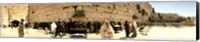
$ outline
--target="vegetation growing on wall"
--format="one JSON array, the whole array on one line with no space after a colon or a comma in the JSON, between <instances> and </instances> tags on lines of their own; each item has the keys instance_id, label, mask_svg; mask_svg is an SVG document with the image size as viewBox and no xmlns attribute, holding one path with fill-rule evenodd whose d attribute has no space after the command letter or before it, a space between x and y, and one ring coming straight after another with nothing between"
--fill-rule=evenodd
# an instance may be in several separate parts
<instances>
[{"instance_id":1,"label":"vegetation growing on wall","mask_svg":"<svg viewBox=\"0 0 200 42\"><path fill-rule=\"evenodd\" d=\"M134 19L138 19L138 16L134 15L131 17Z\"/></svg>"},{"instance_id":2,"label":"vegetation growing on wall","mask_svg":"<svg viewBox=\"0 0 200 42\"><path fill-rule=\"evenodd\" d=\"M154 8L152 8L152 12L155 13L156 13Z\"/></svg>"},{"instance_id":3,"label":"vegetation growing on wall","mask_svg":"<svg viewBox=\"0 0 200 42\"><path fill-rule=\"evenodd\" d=\"M139 13L141 13L142 16L145 16L149 14L143 9L141 7L138 3L136 6L136 7Z\"/></svg>"},{"instance_id":4,"label":"vegetation growing on wall","mask_svg":"<svg viewBox=\"0 0 200 42\"><path fill-rule=\"evenodd\" d=\"M144 9L141 10L141 15L144 16L148 15Z\"/></svg>"},{"instance_id":5,"label":"vegetation growing on wall","mask_svg":"<svg viewBox=\"0 0 200 42\"><path fill-rule=\"evenodd\" d=\"M75 11L75 12L73 16L74 17L85 17L85 14L83 10L79 10Z\"/></svg>"},{"instance_id":6,"label":"vegetation growing on wall","mask_svg":"<svg viewBox=\"0 0 200 42\"><path fill-rule=\"evenodd\" d=\"M139 4L136 5L137 10L140 10L141 9Z\"/></svg>"}]
</instances>

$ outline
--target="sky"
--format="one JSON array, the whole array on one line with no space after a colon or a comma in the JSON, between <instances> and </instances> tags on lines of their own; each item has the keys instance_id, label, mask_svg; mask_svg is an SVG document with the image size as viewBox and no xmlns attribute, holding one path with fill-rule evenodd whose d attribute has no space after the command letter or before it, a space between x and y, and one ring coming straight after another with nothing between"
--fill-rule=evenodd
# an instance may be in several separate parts
<instances>
[{"instance_id":1,"label":"sky","mask_svg":"<svg viewBox=\"0 0 200 42\"><path fill-rule=\"evenodd\" d=\"M195 1L191 1L185 2L187 1L178 2L174 2L172 1L168 2L164 1L166 2L150 2L150 3L152 6L152 8L153 6L156 12L165 13L176 13L180 15L181 16L196 16L196 2Z\"/></svg>"}]
</instances>

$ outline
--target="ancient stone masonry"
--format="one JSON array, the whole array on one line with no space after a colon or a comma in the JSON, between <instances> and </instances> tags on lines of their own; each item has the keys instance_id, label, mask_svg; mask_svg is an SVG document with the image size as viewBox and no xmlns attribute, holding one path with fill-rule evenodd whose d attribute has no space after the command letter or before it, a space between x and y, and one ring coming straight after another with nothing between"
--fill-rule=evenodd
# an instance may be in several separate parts
<instances>
[{"instance_id":1,"label":"ancient stone masonry","mask_svg":"<svg viewBox=\"0 0 200 42\"><path fill-rule=\"evenodd\" d=\"M128 21L138 20L138 21L142 22L149 21L149 17L152 16L159 17L156 15L158 15L155 11L153 7L147 2L134 2L120 3L116 2L114 3L51 3L31 4L1 4L0 10L0 14L4 17L2 18L0 17L1 21L2 19L2 24L7 25L12 21L15 20L25 19L26 22L34 23L35 22L47 22L58 21L59 19L63 21L68 21L69 18L76 21L101 21L108 20L115 21L119 21L123 22L127 20ZM168 19L169 19L167 15L162 15L163 18ZM73 17L73 15L83 16L84 17ZM178 17L180 16L176 16L174 17ZM162 14L164 14L163 12ZM166 14L168 14L167 12ZM156 19L158 19L157 17Z\"/></svg>"},{"instance_id":2,"label":"ancient stone masonry","mask_svg":"<svg viewBox=\"0 0 200 42\"><path fill-rule=\"evenodd\" d=\"M133 20L132 17L133 14L140 14L136 9L136 4L138 3L75 3L77 4L69 3L65 3L61 4L29 4L29 16L30 22L40 22L57 21L59 19L63 20L68 21L68 18L72 18L73 20L90 21L103 21L107 19L109 20L118 21L123 21L127 20L129 21ZM77 10L83 10L86 15L85 17L81 18L73 18L72 16L75 12ZM151 7L150 4L144 3L140 3L142 4L138 4L145 10L147 10L148 14L152 14L151 9L150 11Z\"/></svg>"},{"instance_id":3,"label":"ancient stone masonry","mask_svg":"<svg viewBox=\"0 0 200 42\"><path fill-rule=\"evenodd\" d=\"M28 4L2 4L0 5L1 7L1 12L0 13L3 17L2 24L7 25L13 20L27 19L26 18L26 17L28 13L28 6L27 8Z\"/></svg>"}]
</instances>

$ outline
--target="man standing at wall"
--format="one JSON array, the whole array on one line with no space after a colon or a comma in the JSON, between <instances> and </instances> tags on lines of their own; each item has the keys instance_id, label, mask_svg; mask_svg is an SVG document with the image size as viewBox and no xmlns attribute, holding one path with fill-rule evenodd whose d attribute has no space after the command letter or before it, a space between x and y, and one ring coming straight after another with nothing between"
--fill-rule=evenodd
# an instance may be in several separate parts
<instances>
[{"instance_id":1,"label":"man standing at wall","mask_svg":"<svg viewBox=\"0 0 200 42\"><path fill-rule=\"evenodd\" d=\"M129 25L128 21L125 21L124 28L125 26L126 36L127 37L129 37Z\"/></svg>"},{"instance_id":2,"label":"man standing at wall","mask_svg":"<svg viewBox=\"0 0 200 42\"><path fill-rule=\"evenodd\" d=\"M23 26L24 19L21 19L21 21L19 25L18 32L18 37L24 37L24 24Z\"/></svg>"}]
</instances>

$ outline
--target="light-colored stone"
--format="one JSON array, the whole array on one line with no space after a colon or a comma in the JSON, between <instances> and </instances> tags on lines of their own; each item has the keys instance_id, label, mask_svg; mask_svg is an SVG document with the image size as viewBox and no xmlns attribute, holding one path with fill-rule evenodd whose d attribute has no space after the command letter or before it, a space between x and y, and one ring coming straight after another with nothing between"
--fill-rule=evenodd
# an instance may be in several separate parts
<instances>
[{"instance_id":1,"label":"light-colored stone","mask_svg":"<svg viewBox=\"0 0 200 42\"><path fill-rule=\"evenodd\" d=\"M3 23L1 24L8 25L9 23L10 22L14 20L26 19L26 17L28 14L28 4L1 4L1 13L3 16Z\"/></svg>"},{"instance_id":2,"label":"light-colored stone","mask_svg":"<svg viewBox=\"0 0 200 42\"><path fill-rule=\"evenodd\" d=\"M133 3L75 3L77 4L73 3L62 3L58 4L54 3L50 4L23 4L17 5L19 4L13 4L7 5L8 6L10 6L15 5L12 8L14 9L13 12L9 12L15 14L10 17L14 17L18 20L22 18L26 19L26 21L28 21L32 23L33 22L48 22L57 21L59 19L66 21L68 21L69 18L72 18L73 20L90 21L103 21L107 19L109 20L118 21L126 21L124 20L132 21L133 19L132 20L132 15L137 14L139 15L137 16L140 16L137 9L136 8L136 4L137 4L139 3L137 3L131 2ZM74 6L77 6L77 10L84 10L86 17L80 18L74 18L71 16L75 13L74 10L75 12ZM148 11L148 14L152 14L152 13L150 9L152 8L150 4L146 3L142 4L140 2L139 5L143 6L141 7ZM3 12L4 16L3 18L4 22L2 23L9 23L7 22L8 20L8 11L7 13L8 8L6 8L2 7ZM5 7L6 5L0 5ZM22 15L23 15L23 17L18 17ZM18 11L19 9L19 13Z\"/></svg>"}]
</instances>

